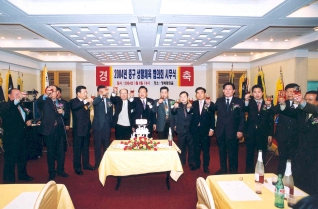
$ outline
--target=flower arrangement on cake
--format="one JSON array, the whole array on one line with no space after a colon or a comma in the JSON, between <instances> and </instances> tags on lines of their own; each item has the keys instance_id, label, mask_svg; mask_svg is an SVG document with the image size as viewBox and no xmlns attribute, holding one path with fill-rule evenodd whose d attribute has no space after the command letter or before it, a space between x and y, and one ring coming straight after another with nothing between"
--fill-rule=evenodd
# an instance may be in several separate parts
<instances>
[{"instance_id":1,"label":"flower arrangement on cake","mask_svg":"<svg viewBox=\"0 0 318 209\"><path fill-rule=\"evenodd\" d=\"M142 136L137 136L137 138L132 138L127 142L121 141L121 144L127 145L124 148L124 150L149 150L154 149L152 150L157 151L157 145L161 143L153 140L153 138L149 138Z\"/></svg>"}]
</instances>

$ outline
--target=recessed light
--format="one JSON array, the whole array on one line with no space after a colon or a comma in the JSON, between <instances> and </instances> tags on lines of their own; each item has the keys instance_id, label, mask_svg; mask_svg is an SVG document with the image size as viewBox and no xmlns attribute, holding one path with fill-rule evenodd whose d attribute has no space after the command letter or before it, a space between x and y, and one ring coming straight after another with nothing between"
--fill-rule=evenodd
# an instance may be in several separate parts
<instances>
[{"instance_id":1,"label":"recessed light","mask_svg":"<svg viewBox=\"0 0 318 209\"><path fill-rule=\"evenodd\" d=\"M286 42L290 40L286 39L284 41Z\"/></svg>"},{"instance_id":2,"label":"recessed light","mask_svg":"<svg viewBox=\"0 0 318 209\"><path fill-rule=\"evenodd\" d=\"M178 29L175 27L168 27L167 31L176 31Z\"/></svg>"},{"instance_id":3,"label":"recessed light","mask_svg":"<svg viewBox=\"0 0 318 209\"><path fill-rule=\"evenodd\" d=\"M228 33L232 30L227 29L225 29L220 32L227 33Z\"/></svg>"},{"instance_id":4,"label":"recessed light","mask_svg":"<svg viewBox=\"0 0 318 209\"><path fill-rule=\"evenodd\" d=\"M5 39L5 37L1 37L1 39Z\"/></svg>"},{"instance_id":5,"label":"recessed light","mask_svg":"<svg viewBox=\"0 0 318 209\"><path fill-rule=\"evenodd\" d=\"M117 27L117 31L127 31L126 27Z\"/></svg>"},{"instance_id":6,"label":"recessed light","mask_svg":"<svg viewBox=\"0 0 318 209\"><path fill-rule=\"evenodd\" d=\"M254 41L258 41L258 38L255 38Z\"/></svg>"},{"instance_id":7,"label":"recessed light","mask_svg":"<svg viewBox=\"0 0 318 209\"><path fill-rule=\"evenodd\" d=\"M224 37L220 35L216 35L218 36L215 36L215 38L222 38Z\"/></svg>"},{"instance_id":8,"label":"recessed light","mask_svg":"<svg viewBox=\"0 0 318 209\"><path fill-rule=\"evenodd\" d=\"M70 32L72 30L69 28L62 28L62 31L66 32Z\"/></svg>"},{"instance_id":9,"label":"recessed light","mask_svg":"<svg viewBox=\"0 0 318 209\"><path fill-rule=\"evenodd\" d=\"M253 52L250 52L251 55L253 55Z\"/></svg>"},{"instance_id":10,"label":"recessed light","mask_svg":"<svg viewBox=\"0 0 318 209\"><path fill-rule=\"evenodd\" d=\"M238 55L234 54L235 57Z\"/></svg>"},{"instance_id":11,"label":"recessed light","mask_svg":"<svg viewBox=\"0 0 318 209\"><path fill-rule=\"evenodd\" d=\"M17 39L23 39L21 37L17 37Z\"/></svg>"},{"instance_id":12,"label":"recessed light","mask_svg":"<svg viewBox=\"0 0 318 209\"><path fill-rule=\"evenodd\" d=\"M80 34L79 30L77 33L78 34Z\"/></svg>"},{"instance_id":13,"label":"recessed light","mask_svg":"<svg viewBox=\"0 0 318 209\"><path fill-rule=\"evenodd\" d=\"M80 30L83 31L90 31L89 28L85 27L81 27Z\"/></svg>"},{"instance_id":14,"label":"recessed light","mask_svg":"<svg viewBox=\"0 0 318 209\"><path fill-rule=\"evenodd\" d=\"M99 33L97 32L99 31L95 31L95 34Z\"/></svg>"},{"instance_id":15,"label":"recessed light","mask_svg":"<svg viewBox=\"0 0 318 209\"><path fill-rule=\"evenodd\" d=\"M205 28L203 32L212 32L214 30L211 28Z\"/></svg>"},{"instance_id":16,"label":"recessed light","mask_svg":"<svg viewBox=\"0 0 318 209\"><path fill-rule=\"evenodd\" d=\"M90 37L95 37L95 35L93 34L88 34L85 36Z\"/></svg>"},{"instance_id":17,"label":"recessed light","mask_svg":"<svg viewBox=\"0 0 318 209\"><path fill-rule=\"evenodd\" d=\"M87 37L83 37L84 41L86 38Z\"/></svg>"},{"instance_id":18,"label":"recessed light","mask_svg":"<svg viewBox=\"0 0 318 209\"><path fill-rule=\"evenodd\" d=\"M272 38L268 41L273 41L275 39Z\"/></svg>"},{"instance_id":19,"label":"recessed light","mask_svg":"<svg viewBox=\"0 0 318 209\"><path fill-rule=\"evenodd\" d=\"M194 28L185 28L187 29L185 31L189 32L193 32L194 30Z\"/></svg>"},{"instance_id":20,"label":"recessed light","mask_svg":"<svg viewBox=\"0 0 318 209\"><path fill-rule=\"evenodd\" d=\"M99 27L99 31L108 31L107 27Z\"/></svg>"},{"instance_id":21,"label":"recessed light","mask_svg":"<svg viewBox=\"0 0 318 209\"><path fill-rule=\"evenodd\" d=\"M74 34L73 34L69 36L74 38L75 37L80 37L78 35Z\"/></svg>"},{"instance_id":22,"label":"recessed light","mask_svg":"<svg viewBox=\"0 0 318 209\"><path fill-rule=\"evenodd\" d=\"M314 31L318 31L318 27L316 27L315 26Z\"/></svg>"},{"instance_id":23,"label":"recessed light","mask_svg":"<svg viewBox=\"0 0 318 209\"><path fill-rule=\"evenodd\" d=\"M226 54L223 54L223 56L226 56Z\"/></svg>"}]
</instances>

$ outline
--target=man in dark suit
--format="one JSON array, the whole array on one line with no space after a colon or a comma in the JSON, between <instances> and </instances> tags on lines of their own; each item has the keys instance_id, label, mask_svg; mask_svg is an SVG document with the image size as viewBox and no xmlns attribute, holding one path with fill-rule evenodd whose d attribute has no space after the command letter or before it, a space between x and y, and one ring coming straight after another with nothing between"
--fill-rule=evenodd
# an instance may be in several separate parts
<instances>
[{"instance_id":1,"label":"man in dark suit","mask_svg":"<svg viewBox=\"0 0 318 209\"><path fill-rule=\"evenodd\" d=\"M21 105L21 99L25 98L27 95L17 89L10 89L8 93L9 97L9 102L1 102L1 114L3 129L4 130L3 135L4 160L3 171L3 183L8 184L15 183L15 166L17 163L18 173L18 179L26 181L32 181L34 177L28 176L26 168L27 163L26 142L25 132L26 126L31 126L31 120L28 120L28 116L24 109Z\"/></svg>"},{"instance_id":2,"label":"man in dark suit","mask_svg":"<svg viewBox=\"0 0 318 209\"><path fill-rule=\"evenodd\" d=\"M214 105L213 104L210 99L206 99L206 89L202 87L198 87L195 92L196 92L196 96L197 100L192 103L192 110L193 114L190 126L190 131L192 135L193 139L194 149L194 159L195 165L191 167L191 170L199 169L201 164L200 157L201 149L203 152L203 169L206 174L209 174L209 168L210 156L209 152L210 146L210 136L214 136L213 135L215 124L214 110L210 108Z\"/></svg>"},{"instance_id":3,"label":"man in dark suit","mask_svg":"<svg viewBox=\"0 0 318 209\"><path fill-rule=\"evenodd\" d=\"M65 151L65 142L66 136L64 121L64 117L67 117L63 108L63 103L59 102L57 98L57 86L49 86L46 90L45 94L39 97L38 101L39 105L43 108L43 114L41 119L41 123L39 129L39 133L44 136L44 140L47 148L47 160L49 176L48 180L54 180L56 172L55 167L55 157L57 161L57 175L67 178L69 175L64 171Z\"/></svg>"},{"instance_id":4,"label":"man in dark suit","mask_svg":"<svg viewBox=\"0 0 318 209\"><path fill-rule=\"evenodd\" d=\"M238 173L238 138L243 137L244 123L243 100L238 98L234 97L235 89L235 85L229 82L223 85L223 91L224 97L218 98L215 104L214 109L217 113L217 121L215 130L219 149L220 166L220 170L215 173L218 174L224 174L228 172L227 165L227 157L229 161L229 172L233 174Z\"/></svg>"},{"instance_id":5,"label":"man in dark suit","mask_svg":"<svg viewBox=\"0 0 318 209\"><path fill-rule=\"evenodd\" d=\"M274 117L269 110L270 106L266 105L263 99L263 87L255 84L252 88L253 99L250 98L250 94L245 94L245 105L243 111L248 113L248 117L245 126L245 131L244 136L245 134L246 150L246 166L245 173L254 173L255 166L254 161L255 148L258 150L262 150L262 158L264 162L266 158L267 146L272 140L274 125Z\"/></svg>"},{"instance_id":6,"label":"man in dark suit","mask_svg":"<svg viewBox=\"0 0 318 209\"><path fill-rule=\"evenodd\" d=\"M150 98L147 98L148 90L145 86L140 86L138 90L138 96L140 97L134 97L133 93L131 93L130 97L130 101L133 102L134 108L135 106L135 111L133 119L133 127L137 129L137 125L135 123L136 119L147 119L147 127L149 131L148 137L151 138L152 136L153 127L154 121L154 116L155 116L151 109L152 109L154 101Z\"/></svg>"},{"instance_id":7,"label":"man in dark suit","mask_svg":"<svg viewBox=\"0 0 318 209\"><path fill-rule=\"evenodd\" d=\"M188 102L188 93L184 91L183 91L179 94L180 98L180 103L176 102L175 102L174 106L171 110L172 115L176 116L175 117L175 130L177 134L178 138L178 146L181 150L181 154L179 154L179 155L182 165L186 165L186 157L188 152L188 163L191 170L194 165L194 164L193 141L192 136L190 133L190 124L192 117L192 108L191 110L192 105Z\"/></svg>"},{"instance_id":8,"label":"man in dark suit","mask_svg":"<svg viewBox=\"0 0 318 209\"><path fill-rule=\"evenodd\" d=\"M60 103L63 104L64 115L63 120L65 127L65 133L66 131L64 142L64 147L65 153L67 150L67 145L68 147L67 138L67 131L69 130L70 126L70 107L69 102L65 101L67 100L62 99L62 89L58 87L57 90L57 98Z\"/></svg>"},{"instance_id":9,"label":"man in dark suit","mask_svg":"<svg viewBox=\"0 0 318 209\"><path fill-rule=\"evenodd\" d=\"M101 85L96 88L98 89L97 90L98 96L94 99L93 103L94 109L94 116L92 124L92 128L94 136L94 141L95 163L95 168L98 168L101 160L101 149L103 154L104 153L110 144L111 127L112 123L113 111L113 107L111 102L109 98L106 97L108 90L105 86Z\"/></svg>"},{"instance_id":10,"label":"man in dark suit","mask_svg":"<svg viewBox=\"0 0 318 209\"><path fill-rule=\"evenodd\" d=\"M283 175L285 171L286 167L286 163L289 158L292 162L296 160L297 156L298 142L298 135L299 133L298 128L298 124L296 119L283 114L279 114L280 112L280 105L278 104L271 108L274 114L278 114L276 121L276 127L275 136L277 140L278 144L279 160L277 173ZM287 101L286 104L286 108L295 109L294 102L293 93L294 87L299 85L291 83L285 86L285 92ZM292 166L293 172L295 172L296 166Z\"/></svg>"},{"instance_id":11,"label":"man in dark suit","mask_svg":"<svg viewBox=\"0 0 318 209\"><path fill-rule=\"evenodd\" d=\"M131 126L134 124L132 120L133 120L134 108L133 103L128 100L128 90L126 89L122 89L119 91L120 97L115 95L117 95L118 87L115 86L113 89L113 92L110 99L111 101L115 106L115 113L113 117L113 124L115 127L115 136L116 140L126 140L130 139L132 133L135 129Z\"/></svg>"},{"instance_id":12,"label":"man in dark suit","mask_svg":"<svg viewBox=\"0 0 318 209\"><path fill-rule=\"evenodd\" d=\"M171 102L174 103L175 101L171 99L168 99L169 94L169 90L168 87L164 86L160 88L160 98L154 101L154 104L152 110L156 115L154 124L153 129L154 130L158 131L158 139L167 139L169 134L169 129L170 127L172 132L173 132L174 126L174 118L172 114L171 113Z\"/></svg>"},{"instance_id":13,"label":"man in dark suit","mask_svg":"<svg viewBox=\"0 0 318 209\"><path fill-rule=\"evenodd\" d=\"M302 95L294 95L295 101L296 103L300 103L296 109L289 109L284 101L280 101L280 107L282 111L281 114L285 114L296 119L298 124L299 129L299 138L298 157L294 163L292 167L296 166L296 173L293 174L295 185L311 195L318 195L318 181L317 177L318 169L318 91L308 91L305 96L305 99L303 99Z\"/></svg>"},{"instance_id":14,"label":"man in dark suit","mask_svg":"<svg viewBox=\"0 0 318 209\"><path fill-rule=\"evenodd\" d=\"M93 102L92 98L87 98L87 91L85 86L76 86L76 93L77 97L71 100L70 101L70 105L72 113L73 121L73 165L76 175L83 175L82 168L82 162L83 164L83 170L94 170L95 168L89 164L89 144L91 124L90 119L90 108Z\"/></svg>"}]
</instances>

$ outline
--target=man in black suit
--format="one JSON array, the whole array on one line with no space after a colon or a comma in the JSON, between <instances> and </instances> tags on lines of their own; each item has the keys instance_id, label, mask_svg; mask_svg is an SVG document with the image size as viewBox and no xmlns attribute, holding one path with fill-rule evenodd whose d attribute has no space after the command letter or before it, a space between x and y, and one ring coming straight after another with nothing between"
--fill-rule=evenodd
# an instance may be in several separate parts
<instances>
[{"instance_id":1,"label":"man in black suit","mask_svg":"<svg viewBox=\"0 0 318 209\"><path fill-rule=\"evenodd\" d=\"M126 89L122 89L119 91L120 97L115 95L117 95L118 87L115 86L113 89L113 92L110 99L111 101L115 106L115 113L113 117L113 123L115 127L115 136L116 140L126 140L130 139L132 132L134 132L135 128L131 126L135 123L132 122L133 118L134 110L133 103L128 100L128 90Z\"/></svg>"},{"instance_id":2,"label":"man in black suit","mask_svg":"<svg viewBox=\"0 0 318 209\"><path fill-rule=\"evenodd\" d=\"M57 90L57 98L60 103L63 104L64 115L63 120L65 127L65 133L66 131L64 142L64 147L65 153L67 150L67 145L68 147L67 138L67 131L69 130L70 126L70 107L69 102L65 101L67 100L62 99L62 89L58 87Z\"/></svg>"},{"instance_id":3,"label":"man in black suit","mask_svg":"<svg viewBox=\"0 0 318 209\"><path fill-rule=\"evenodd\" d=\"M152 136L153 127L154 121L154 116L155 116L151 109L152 109L154 101L150 98L147 98L148 90L145 86L140 86L138 90L138 96L140 97L134 97L133 93L131 93L130 98L130 102L133 102L134 108L135 106L135 111L134 115L133 120L134 128L137 128L137 125L135 123L136 119L147 119L147 127L149 131L148 137L151 138Z\"/></svg>"},{"instance_id":4,"label":"man in black suit","mask_svg":"<svg viewBox=\"0 0 318 209\"><path fill-rule=\"evenodd\" d=\"M179 155L182 165L186 165L186 157L188 152L188 163L191 169L194 165L193 143L192 135L190 133L190 124L192 117L192 108L191 110L192 105L188 102L188 93L184 91L182 91L179 95L180 99L180 103L176 102L175 102L174 106L171 110L172 115L176 116L175 117L175 130L177 134L178 138L178 146L181 150L181 154L179 154Z\"/></svg>"},{"instance_id":5,"label":"man in black suit","mask_svg":"<svg viewBox=\"0 0 318 209\"><path fill-rule=\"evenodd\" d=\"M217 113L217 121L215 130L219 149L220 166L220 170L215 173L218 174L224 174L228 172L227 165L227 157L229 161L229 171L232 175L238 172L238 138L243 137L244 123L243 100L238 98L234 97L235 89L235 85L229 82L223 85L223 91L224 97L218 98L215 104L214 109Z\"/></svg>"},{"instance_id":6,"label":"man in black suit","mask_svg":"<svg viewBox=\"0 0 318 209\"><path fill-rule=\"evenodd\" d=\"M276 121L276 129L275 134L278 144L279 159L278 168L278 174L284 174L286 167L286 163L289 158L292 162L296 160L297 156L298 142L298 135L299 133L298 128L298 124L296 119L280 113L280 105L278 104L270 109L275 113L273 114L280 114L277 116ZM293 94L294 87L299 86L295 83L291 83L285 86L285 93L287 101L286 104L286 108L296 109L295 108ZM294 173L296 168L294 165L292 168Z\"/></svg>"},{"instance_id":7,"label":"man in black suit","mask_svg":"<svg viewBox=\"0 0 318 209\"><path fill-rule=\"evenodd\" d=\"M245 131L244 136L245 134L246 150L246 166L245 173L254 173L255 166L254 161L255 148L258 150L262 150L262 158L264 162L266 158L267 145L271 143L273 134L274 124L274 117L269 110L270 106L266 105L263 99L263 87L255 84L252 88L253 99L250 98L250 94L245 94L245 105L243 111L248 113L248 117L245 126Z\"/></svg>"},{"instance_id":8,"label":"man in black suit","mask_svg":"<svg viewBox=\"0 0 318 209\"><path fill-rule=\"evenodd\" d=\"M296 119L298 124L299 129L299 137L298 158L294 162L292 167L296 167L296 173L293 174L295 185L311 195L318 195L318 181L317 177L318 169L318 91L308 91L305 96L305 99L303 99L302 95L294 95L295 101L296 103L300 103L296 109L287 108L288 105L281 99L280 103L280 107L282 111L281 114L287 115Z\"/></svg>"},{"instance_id":9,"label":"man in black suit","mask_svg":"<svg viewBox=\"0 0 318 209\"><path fill-rule=\"evenodd\" d=\"M104 85L99 85L97 89L98 96L94 99L93 103L94 109L94 116L92 124L92 128L94 136L94 141L95 163L95 168L98 168L101 160L101 153L104 153L110 144L111 127L112 123L113 111L113 107L111 102L109 98L106 97L108 90Z\"/></svg>"},{"instance_id":10,"label":"man in black suit","mask_svg":"<svg viewBox=\"0 0 318 209\"><path fill-rule=\"evenodd\" d=\"M1 114L3 129L4 130L3 135L4 160L3 171L3 183L8 184L15 183L15 166L17 163L18 173L18 179L26 181L32 181L34 177L28 176L26 168L27 163L26 142L25 132L26 126L31 126L31 120L28 120L28 116L24 109L21 105L21 99L25 98L27 95L17 89L10 89L8 93L9 97L9 102L1 102Z\"/></svg>"},{"instance_id":11,"label":"man in black suit","mask_svg":"<svg viewBox=\"0 0 318 209\"><path fill-rule=\"evenodd\" d=\"M90 116L90 108L93 102L92 98L87 98L87 91L85 86L76 86L76 93L77 97L70 100L70 105L72 113L73 121L73 165L76 175L83 175L82 168L83 163L83 170L94 170L95 168L89 164L89 149L90 131L91 127Z\"/></svg>"},{"instance_id":12,"label":"man in black suit","mask_svg":"<svg viewBox=\"0 0 318 209\"><path fill-rule=\"evenodd\" d=\"M213 136L215 125L215 121L214 110L210 108L214 105L213 104L210 99L206 99L206 89L202 87L198 87L195 92L196 92L196 96L197 100L193 102L192 106L192 110L193 114L190 126L190 131L192 135L193 139L194 149L194 159L195 165L191 167L191 170L195 170L200 168L201 163L200 158L201 148L203 152L203 168L205 173L209 175L209 168L210 156L209 152L210 146L210 137Z\"/></svg>"},{"instance_id":13,"label":"man in black suit","mask_svg":"<svg viewBox=\"0 0 318 209\"><path fill-rule=\"evenodd\" d=\"M45 94L39 97L38 101L39 105L43 108L43 114L41 119L41 123L39 129L39 133L44 136L44 140L47 148L47 160L49 176L48 180L54 180L56 172L55 167L55 157L57 161L57 175L67 178L69 175L64 171L65 151L65 142L66 136L64 121L64 117L67 117L63 108L63 103L59 102L57 98L57 86L49 86L46 90Z\"/></svg>"},{"instance_id":14,"label":"man in black suit","mask_svg":"<svg viewBox=\"0 0 318 209\"><path fill-rule=\"evenodd\" d=\"M170 127L173 135L174 123L174 118L172 114L171 113L171 104L169 103L174 103L175 101L171 99L168 99L169 95L169 88L165 86L164 86L160 88L160 99L155 100L154 103L152 110L156 115L155 120L153 127L153 131L154 130L158 131L158 139L167 139L169 134L169 129Z\"/></svg>"}]
</instances>

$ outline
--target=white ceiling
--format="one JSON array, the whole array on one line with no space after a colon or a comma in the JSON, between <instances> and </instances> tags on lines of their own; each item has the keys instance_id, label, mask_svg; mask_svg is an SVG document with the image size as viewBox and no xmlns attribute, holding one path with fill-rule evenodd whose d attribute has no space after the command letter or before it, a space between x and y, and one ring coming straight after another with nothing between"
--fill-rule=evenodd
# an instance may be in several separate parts
<instances>
[{"instance_id":1,"label":"white ceiling","mask_svg":"<svg viewBox=\"0 0 318 209\"><path fill-rule=\"evenodd\" d=\"M313 30L318 24L318 5L317 0L185 0L44 0L0 0L0 50L37 60L43 62L86 62L98 65L166 65L199 65L211 62L252 62L275 54L297 49L305 49L311 51L318 51L318 33Z\"/></svg>"}]
</instances>

